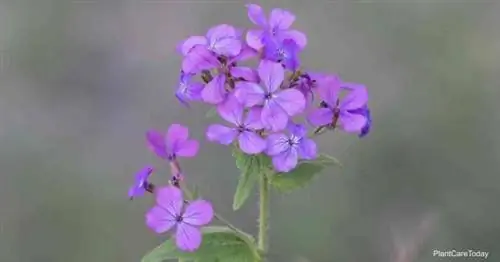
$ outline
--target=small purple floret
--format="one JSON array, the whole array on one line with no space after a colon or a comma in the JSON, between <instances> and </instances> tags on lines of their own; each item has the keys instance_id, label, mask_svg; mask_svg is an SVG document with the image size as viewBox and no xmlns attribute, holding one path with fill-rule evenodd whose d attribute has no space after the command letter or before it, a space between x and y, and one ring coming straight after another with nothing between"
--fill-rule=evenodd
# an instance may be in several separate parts
<instances>
[{"instance_id":1,"label":"small purple floret","mask_svg":"<svg viewBox=\"0 0 500 262\"><path fill-rule=\"evenodd\" d=\"M136 197L139 197L144 195L149 184L148 179L154 170L152 166L146 166L138 172L136 174L135 180L134 184L130 187L128 194L129 198L132 199Z\"/></svg>"},{"instance_id":2,"label":"small purple floret","mask_svg":"<svg viewBox=\"0 0 500 262\"><path fill-rule=\"evenodd\" d=\"M315 159L317 155L317 147L314 141L306 136L306 128L302 125L295 124L290 121L288 128L289 134L282 133L272 134L268 136L267 141L268 145L266 153L271 156L273 165L276 171L281 172L289 172L295 168L299 159L306 159L308 160Z\"/></svg>"},{"instance_id":3,"label":"small purple floret","mask_svg":"<svg viewBox=\"0 0 500 262\"><path fill-rule=\"evenodd\" d=\"M158 190L156 198L157 205L148 211L146 215L146 225L159 234L164 233L176 227L175 240L177 247L181 250L191 252L199 248L202 241L201 227L210 223L214 216L213 208L211 203L205 200L197 200L190 202L183 210L184 204L184 200L182 195L182 191L178 188L173 186L168 186Z\"/></svg>"},{"instance_id":4,"label":"small purple floret","mask_svg":"<svg viewBox=\"0 0 500 262\"><path fill-rule=\"evenodd\" d=\"M172 124L165 135L155 130L151 130L146 133L146 136L148 143L149 148L154 152L161 158L166 160L173 161L178 157L193 157L197 154L199 147L198 141L189 139L189 132L188 128L183 126L179 124Z\"/></svg>"}]
</instances>

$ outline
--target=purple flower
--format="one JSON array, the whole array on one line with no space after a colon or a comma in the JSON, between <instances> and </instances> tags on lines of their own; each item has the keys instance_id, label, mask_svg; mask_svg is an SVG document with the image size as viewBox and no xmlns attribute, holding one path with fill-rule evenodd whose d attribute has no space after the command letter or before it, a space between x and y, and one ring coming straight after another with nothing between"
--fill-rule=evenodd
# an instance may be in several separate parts
<instances>
[{"instance_id":1,"label":"purple flower","mask_svg":"<svg viewBox=\"0 0 500 262\"><path fill-rule=\"evenodd\" d=\"M341 83L339 79L335 85L326 85L318 87L318 92L322 100L322 107L312 112L308 117L309 122L313 125L318 126L325 126L336 127L338 121L341 127L347 132L360 132L367 122L367 116L355 112L365 106L368 100L368 94L366 89L363 85L351 83ZM339 93L343 90L347 90L348 94L340 102Z\"/></svg>"},{"instance_id":2,"label":"purple flower","mask_svg":"<svg viewBox=\"0 0 500 262\"><path fill-rule=\"evenodd\" d=\"M182 71L188 74L195 74L200 72L203 70L208 70L219 67L220 62L217 58L217 56L204 45L196 45L190 49L189 53L185 56L182 62Z\"/></svg>"},{"instance_id":3,"label":"purple flower","mask_svg":"<svg viewBox=\"0 0 500 262\"><path fill-rule=\"evenodd\" d=\"M288 128L290 134L288 135L282 133L269 135L267 139L267 154L272 157L273 165L276 171L283 172L288 172L295 168L298 162L298 159L308 159L308 160L316 158L317 152L317 148L315 143L313 140L306 137L306 130L304 126L295 124L290 122Z\"/></svg>"},{"instance_id":4,"label":"purple flower","mask_svg":"<svg viewBox=\"0 0 500 262\"><path fill-rule=\"evenodd\" d=\"M233 98L226 103L218 107L219 115L224 119L234 125L234 127L229 127L217 124L209 125L207 132L207 138L211 141L216 141L224 145L230 145L237 137L239 146L244 153L251 154L257 154L262 152L266 147L266 141L255 131L263 128L260 118L261 118L261 112L260 108L251 108L244 119L244 108Z\"/></svg>"},{"instance_id":5,"label":"purple flower","mask_svg":"<svg viewBox=\"0 0 500 262\"><path fill-rule=\"evenodd\" d=\"M206 37L202 36L192 36L185 40L179 45L178 49L180 53L186 56L192 51L195 46L204 46L208 50L213 52L218 55L228 56L235 56L239 54L241 50L242 46L240 39L241 33L232 26L226 24L222 24L213 27L208 30Z\"/></svg>"},{"instance_id":6,"label":"purple flower","mask_svg":"<svg viewBox=\"0 0 500 262\"><path fill-rule=\"evenodd\" d=\"M282 90L280 87L284 79L284 68L278 63L262 60L258 68L258 74L260 78L260 82L264 85L264 88L257 84L252 82L240 82L236 83L236 87L235 96L241 103L248 107L252 107L258 105L263 105L261 120L265 128L269 129L276 132L285 128L288 122L289 117L293 116L303 111L305 107L305 100L303 95L300 91L293 89L288 89Z\"/></svg>"},{"instance_id":7,"label":"purple flower","mask_svg":"<svg viewBox=\"0 0 500 262\"><path fill-rule=\"evenodd\" d=\"M135 197L143 196L150 184L149 185L148 179L151 174L154 170L152 166L146 166L138 172L136 174L135 182L130 188L128 194L131 200Z\"/></svg>"},{"instance_id":8,"label":"purple flower","mask_svg":"<svg viewBox=\"0 0 500 262\"><path fill-rule=\"evenodd\" d=\"M310 72L303 74L299 77L297 81L292 84L292 88L293 87L300 91L304 95L306 102L306 109L314 102L314 93L318 86L323 85L327 85L331 84L332 78L334 76L330 76L320 73L313 73Z\"/></svg>"},{"instance_id":9,"label":"purple flower","mask_svg":"<svg viewBox=\"0 0 500 262\"><path fill-rule=\"evenodd\" d=\"M369 133L371 129L372 121L371 114L370 110L366 104L365 106L361 108L356 110L352 110L351 113L358 114L359 114L365 117L367 121L366 122L366 123L360 131L359 135L357 135L361 138L369 134Z\"/></svg>"},{"instance_id":10,"label":"purple flower","mask_svg":"<svg viewBox=\"0 0 500 262\"><path fill-rule=\"evenodd\" d=\"M189 129L179 124L172 124L169 128L166 135L161 134L161 133L154 130L151 130L146 133L146 136L150 149L157 154L160 158L169 160L170 161L174 161L178 156L185 157L193 157L197 154L199 147L198 141L188 139L189 135Z\"/></svg>"},{"instance_id":11,"label":"purple flower","mask_svg":"<svg viewBox=\"0 0 500 262\"><path fill-rule=\"evenodd\" d=\"M264 58L272 61L282 63L286 69L293 71L297 70L299 66L299 62L298 57L299 48L293 39L286 39L283 41L279 41L273 38L269 37L265 37L264 40L265 45L264 46Z\"/></svg>"},{"instance_id":12,"label":"purple flower","mask_svg":"<svg viewBox=\"0 0 500 262\"><path fill-rule=\"evenodd\" d=\"M169 186L159 190L156 199L157 205L148 211L146 215L146 225L159 234L164 233L176 227L175 239L177 247L181 250L193 252L200 247L202 240L202 236L200 227L209 223L213 219L214 213L211 203L204 200L196 200L187 205L186 209L183 209L184 202L181 190L173 186Z\"/></svg>"},{"instance_id":13,"label":"purple flower","mask_svg":"<svg viewBox=\"0 0 500 262\"><path fill-rule=\"evenodd\" d=\"M219 104L224 102L227 98L231 90L228 87L228 74L235 78L240 78L247 81L257 81L258 77L254 69L246 67L236 66L237 62L246 60L256 55L256 51L247 46L244 46L239 54L233 57L220 57L203 46L198 45L192 49L186 58L184 59L182 67L184 71L196 73L205 70L217 69L217 72L213 75L213 79L201 90L201 97L204 102L212 104Z\"/></svg>"},{"instance_id":14,"label":"purple flower","mask_svg":"<svg viewBox=\"0 0 500 262\"><path fill-rule=\"evenodd\" d=\"M188 102L186 101L200 100L201 98L201 92L203 88L203 84L196 82L192 82L191 79L193 75L191 74L187 74L182 71L181 72L181 73L178 90L177 90L175 95L180 102L187 106L188 106Z\"/></svg>"},{"instance_id":15,"label":"purple flower","mask_svg":"<svg viewBox=\"0 0 500 262\"><path fill-rule=\"evenodd\" d=\"M264 12L260 6L253 4L247 4L248 16L252 23L253 23L261 28L247 31L246 40L249 46L255 49L261 49L265 44L264 39L268 34L281 42L286 39L292 39L297 44L300 49L303 49L307 43L307 38L303 32L289 29L295 20L295 15L288 11L278 8L272 9L269 20L266 19Z\"/></svg>"}]
</instances>

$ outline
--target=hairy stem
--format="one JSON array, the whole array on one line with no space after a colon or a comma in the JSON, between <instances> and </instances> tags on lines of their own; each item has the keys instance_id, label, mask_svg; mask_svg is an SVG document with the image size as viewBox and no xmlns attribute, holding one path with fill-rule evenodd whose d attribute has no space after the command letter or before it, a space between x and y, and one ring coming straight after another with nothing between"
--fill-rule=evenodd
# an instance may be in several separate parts
<instances>
[{"instance_id":1,"label":"hairy stem","mask_svg":"<svg viewBox=\"0 0 500 262\"><path fill-rule=\"evenodd\" d=\"M258 246L259 250L265 254L267 252L268 240L269 205L270 201L269 192L269 185L268 180L266 174L261 174L259 183L260 185L260 196L259 209L258 232Z\"/></svg>"}]
</instances>

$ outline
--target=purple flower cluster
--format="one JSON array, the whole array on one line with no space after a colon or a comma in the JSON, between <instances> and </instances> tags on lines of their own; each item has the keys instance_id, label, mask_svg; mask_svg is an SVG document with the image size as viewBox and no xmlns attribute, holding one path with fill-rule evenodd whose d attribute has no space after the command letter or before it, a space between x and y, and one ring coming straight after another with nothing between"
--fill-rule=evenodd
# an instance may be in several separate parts
<instances>
[{"instance_id":1,"label":"purple flower cluster","mask_svg":"<svg viewBox=\"0 0 500 262\"><path fill-rule=\"evenodd\" d=\"M317 157L317 146L311 136L324 129L333 130L338 128L350 133L355 133L362 137L369 133L372 121L368 103L368 93L364 85L342 81L337 75L304 71L300 63L300 54L308 44L306 34L291 28L296 16L288 11L275 7L267 18L261 7L251 3L247 7L249 20L258 27L245 32L230 25L223 24L212 27L204 36L192 36L181 42L177 50L183 57L178 88L175 95L182 104L189 106L189 102L200 101L212 105L226 124L211 124L206 131L206 139L225 145L235 145L248 155L265 154L271 158L276 172L289 172L297 166L299 160L311 160ZM148 179L154 168L148 165L137 173L135 182L129 191L129 198L141 196L147 191L156 195L156 206L146 213L146 224L157 233L164 233L176 227L175 240L178 248L185 251L194 251L200 246L202 238L200 227L209 224L215 214L210 202L198 199L190 202L183 199L182 183L184 178L178 161L180 157L192 158L198 153L199 141L189 139L189 128L173 123L165 134L152 130L147 132L146 136L149 148L159 157L169 163L172 175L168 186L157 189ZM305 124L298 124L300 116L317 129L309 135ZM257 69L243 63L252 59L257 59Z\"/></svg>"},{"instance_id":2,"label":"purple flower cluster","mask_svg":"<svg viewBox=\"0 0 500 262\"><path fill-rule=\"evenodd\" d=\"M206 36L192 36L180 43L178 50L183 56L180 85L176 93L177 98L183 103L187 105L189 101L201 101L215 106L218 113L229 125L213 124L208 127L206 134L208 140L227 145L235 143L247 154L256 154L265 153L272 158L275 170L286 173L296 167L298 159L314 159L317 154L315 142L309 138L304 125L297 124L295 118L304 114L309 124L320 129L334 129L338 127L347 132L359 134L360 137L368 134L371 124L367 90L363 85L345 82L333 74L325 74L303 71L300 67L299 55L307 44L306 34L290 28L295 20L295 15L286 10L274 8L268 18L260 6L250 3L247 7L249 20L259 28L247 30L246 34L241 30L226 24L217 25L208 30ZM249 59L258 59L257 69L242 64ZM315 108L315 98L320 98ZM201 81L196 81L197 76Z\"/></svg>"},{"instance_id":3,"label":"purple flower cluster","mask_svg":"<svg viewBox=\"0 0 500 262\"><path fill-rule=\"evenodd\" d=\"M164 233L175 227L176 229L175 238L178 248L185 251L194 251L200 246L202 238L200 227L210 223L214 215L214 211L210 202L201 199L195 200L184 206L183 192L180 188L180 184L183 179L182 171L177 160L178 157L193 157L198 153L199 143L195 140L189 139L189 129L179 124L172 124L165 135L157 131L152 130L147 132L146 136L149 148L160 158L169 162L172 175L169 186L156 189L154 185L147 180L153 171L152 167L148 166L141 170L137 173L135 183L130 187L129 194L130 199L141 196L147 191L156 194L156 205L146 213L146 224L153 230L158 233Z\"/></svg>"}]
</instances>

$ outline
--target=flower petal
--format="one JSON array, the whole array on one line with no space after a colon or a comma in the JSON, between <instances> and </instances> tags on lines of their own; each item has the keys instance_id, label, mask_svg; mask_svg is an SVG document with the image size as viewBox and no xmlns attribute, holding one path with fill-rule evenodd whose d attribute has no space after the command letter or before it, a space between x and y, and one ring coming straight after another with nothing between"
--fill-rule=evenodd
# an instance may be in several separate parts
<instances>
[{"instance_id":1,"label":"flower petal","mask_svg":"<svg viewBox=\"0 0 500 262\"><path fill-rule=\"evenodd\" d=\"M186 39L187 40L182 41L178 47L178 51L183 55L186 56L192 49L194 47L197 45L203 45L203 46L207 45L208 41L207 40L204 36L192 36Z\"/></svg>"},{"instance_id":2,"label":"flower petal","mask_svg":"<svg viewBox=\"0 0 500 262\"><path fill-rule=\"evenodd\" d=\"M195 140L185 140L187 141L179 142L177 145L176 149L174 153L178 156L185 157L193 157L198 153L199 147L199 142Z\"/></svg>"},{"instance_id":3,"label":"flower petal","mask_svg":"<svg viewBox=\"0 0 500 262\"><path fill-rule=\"evenodd\" d=\"M264 35L264 31L259 29L254 29L252 30L248 30L246 36L246 41L248 45L249 46L254 49L258 50L262 48L263 46L263 42L262 40Z\"/></svg>"},{"instance_id":4,"label":"flower petal","mask_svg":"<svg viewBox=\"0 0 500 262\"><path fill-rule=\"evenodd\" d=\"M182 69L185 73L189 74L193 73L197 73L203 70L207 70L218 67L220 63L215 55L209 50L208 50L206 46L198 45L193 47L186 57L184 59L182 63Z\"/></svg>"},{"instance_id":5,"label":"flower petal","mask_svg":"<svg viewBox=\"0 0 500 262\"><path fill-rule=\"evenodd\" d=\"M328 108L320 108L313 111L309 114L307 118L310 124L314 126L321 126L329 124L333 121L334 114L332 110Z\"/></svg>"},{"instance_id":6,"label":"flower petal","mask_svg":"<svg viewBox=\"0 0 500 262\"><path fill-rule=\"evenodd\" d=\"M202 235L200 230L196 227L190 225L186 223L180 223L177 228L176 234L175 238L177 246L180 250L190 252L194 251L200 247L202 240Z\"/></svg>"},{"instance_id":7,"label":"flower petal","mask_svg":"<svg viewBox=\"0 0 500 262\"><path fill-rule=\"evenodd\" d=\"M351 91L342 99L341 105L340 103L340 108L346 110L351 110L360 108L364 106L365 106L368 101L368 93L366 87L360 84L350 83L343 83L347 87L342 87Z\"/></svg>"},{"instance_id":8,"label":"flower petal","mask_svg":"<svg viewBox=\"0 0 500 262\"><path fill-rule=\"evenodd\" d=\"M250 108L243 123L246 128L249 128L255 130L263 129L264 127L261 120L262 111L262 107L253 107L251 108Z\"/></svg>"},{"instance_id":9,"label":"flower petal","mask_svg":"<svg viewBox=\"0 0 500 262\"><path fill-rule=\"evenodd\" d=\"M235 92L234 94L237 100L245 106L250 107L262 104L264 101L265 93L262 87L256 83L250 82L246 82L240 81L235 84Z\"/></svg>"},{"instance_id":10,"label":"flower petal","mask_svg":"<svg viewBox=\"0 0 500 262\"><path fill-rule=\"evenodd\" d=\"M286 89L286 90L276 93L276 97L272 100L281 107L289 116L293 116L303 111L305 107L305 99L303 94L299 90L293 89Z\"/></svg>"},{"instance_id":11,"label":"flower petal","mask_svg":"<svg viewBox=\"0 0 500 262\"><path fill-rule=\"evenodd\" d=\"M228 96L227 100L223 103L219 104L217 107L217 111L222 118L227 121L237 126L241 124L243 121L243 115L244 111L243 104L242 106L236 98L237 97L230 95L232 96Z\"/></svg>"},{"instance_id":12,"label":"flower petal","mask_svg":"<svg viewBox=\"0 0 500 262\"><path fill-rule=\"evenodd\" d=\"M302 138L298 148L298 152L299 156L303 159L311 160L316 158L317 156L317 148L316 144L312 139L306 138Z\"/></svg>"},{"instance_id":13,"label":"flower petal","mask_svg":"<svg viewBox=\"0 0 500 262\"><path fill-rule=\"evenodd\" d=\"M287 128L290 132L292 134L297 137L301 138L307 135L307 130L304 125L293 123L295 122L289 121L287 127Z\"/></svg>"},{"instance_id":14,"label":"flower petal","mask_svg":"<svg viewBox=\"0 0 500 262\"><path fill-rule=\"evenodd\" d=\"M181 83L179 86L178 90L176 92L176 96L178 100L184 104L187 104L187 101L201 100L201 93L203 89L204 85L200 83Z\"/></svg>"},{"instance_id":15,"label":"flower petal","mask_svg":"<svg viewBox=\"0 0 500 262\"><path fill-rule=\"evenodd\" d=\"M248 67L232 67L230 70L231 75L236 78L241 78L247 81L256 82L260 81L259 80L257 72L253 69Z\"/></svg>"},{"instance_id":16,"label":"flower petal","mask_svg":"<svg viewBox=\"0 0 500 262\"><path fill-rule=\"evenodd\" d=\"M264 13L263 9L258 5L254 4L247 4L246 6L248 10L248 16L252 23L261 27L265 27L267 24L267 20Z\"/></svg>"},{"instance_id":17,"label":"flower petal","mask_svg":"<svg viewBox=\"0 0 500 262\"><path fill-rule=\"evenodd\" d=\"M146 138L148 143L148 147L157 155L161 158L167 158L168 156L167 150L166 147L165 139L164 135L154 130L149 130L146 134Z\"/></svg>"},{"instance_id":18,"label":"flower petal","mask_svg":"<svg viewBox=\"0 0 500 262\"><path fill-rule=\"evenodd\" d=\"M234 140L238 133L236 129L217 124L213 124L208 127L206 134L209 141L216 141L220 143L220 144L227 145L231 144Z\"/></svg>"},{"instance_id":19,"label":"flower petal","mask_svg":"<svg viewBox=\"0 0 500 262\"><path fill-rule=\"evenodd\" d=\"M182 192L179 188L172 186L167 186L159 189L156 193L156 200L157 204L167 212L169 216L169 218L174 219L181 214L182 209L183 205L183 199Z\"/></svg>"},{"instance_id":20,"label":"flower petal","mask_svg":"<svg viewBox=\"0 0 500 262\"><path fill-rule=\"evenodd\" d=\"M218 104L224 101L225 98L227 93L225 89L226 78L224 74L220 74L216 76L207 84L206 84L204 89L202 90L201 95L202 99L206 102L212 104Z\"/></svg>"},{"instance_id":21,"label":"flower petal","mask_svg":"<svg viewBox=\"0 0 500 262\"><path fill-rule=\"evenodd\" d=\"M270 16L269 25L270 28L275 29L285 30L289 28L293 23L296 19L294 14L286 10L278 8L274 8L271 12Z\"/></svg>"},{"instance_id":22,"label":"flower petal","mask_svg":"<svg viewBox=\"0 0 500 262\"><path fill-rule=\"evenodd\" d=\"M300 49L304 49L307 44L307 36L303 33L297 30L282 30L284 31L280 31L277 36L281 41L288 39L290 39L294 41Z\"/></svg>"},{"instance_id":23,"label":"flower petal","mask_svg":"<svg viewBox=\"0 0 500 262\"><path fill-rule=\"evenodd\" d=\"M271 156L273 156L287 151L290 147L289 142L288 144L289 137L284 134L280 133L278 134L272 134L267 137L267 149L266 153Z\"/></svg>"},{"instance_id":24,"label":"flower petal","mask_svg":"<svg viewBox=\"0 0 500 262\"><path fill-rule=\"evenodd\" d=\"M278 104L271 100L265 104L262 111L261 120L265 128L269 129L274 132L282 130L286 127L289 118L288 115Z\"/></svg>"},{"instance_id":25,"label":"flower petal","mask_svg":"<svg viewBox=\"0 0 500 262\"><path fill-rule=\"evenodd\" d=\"M296 149L294 148L290 148L290 149L277 155L273 156L272 160L275 170L279 172L288 172L295 168L298 162L298 154Z\"/></svg>"},{"instance_id":26,"label":"flower petal","mask_svg":"<svg viewBox=\"0 0 500 262\"><path fill-rule=\"evenodd\" d=\"M229 60L228 64L235 63L233 62L245 61L254 57L259 53L256 50L245 44L243 44L242 48L239 54Z\"/></svg>"},{"instance_id":27,"label":"flower petal","mask_svg":"<svg viewBox=\"0 0 500 262\"><path fill-rule=\"evenodd\" d=\"M290 70L292 71L296 71L300 66L300 62L298 58L298 54L299 48L297 44L292 40L291 39L287 39L283 41L284 56L285 56L282 63L284 63L285 67Z\"/></svg>"},{"instance_id":28,"label":"flower petal","mask_svg":"<svg viewBox=\"0 0 500 262\"><path fill-rule=\"evenodd\" d=\"M189 129L186 127L179 124L172 124L169 128L166 135L166 147L169 152L172 153L178 149L178 145L183 142L187 140L189 135Z\"/></svg>"},{"instance_id":29,"label":"flower petal","mask_svg":"<svg viewBox=\"0 0 500 262\"><path fill-rule=\"evenodd\" d=\"M339 121L341 125L343 130L351 133L360 132L367 122L367 118L365 116L358 114L353 114L343 111L340 114Z\"/></svg>"},{"instance_id":30,"label":"flower petal","mask_svg":"<svg viewBox=\"0 0 500 262\"><path fill-rule=\"evenodd\" d=\"M280 86L284 79L284 70L280 63L278 63L266 60L262 60L259 65L258 70L258 74L261 81L269 92L273 92L277 90Z\"/></svg>"},{"instance_id":31,"label":"flower petal","mask_svg":"<svg viewBox=\"0 0 500 262\"><path fill-rule=\"evenodd\" d=\"M331 107L335 107L339 96L341 81L338 77L333 75L329 75L322 79L318 82L318 86L317 88L320 98L324 101Z\"/></svg>"},{"instance_id":32,"label":"flower petal","mask_svg":"<svg viewBox=\"0 0 500 262\"><path fill-rule=\"evenodd\" d=\"M195 200L187 206L183 215L183 222L192 225L198 226L202 226L208 224L213 219L214 215L213 207L211 203L205 200Z\"/></svg>"},{"instance_id":33,"label":"flower petal","mask_svg":"<svg viewBox=\"0 0 500 262\"><path fill-rule=\"evenodd\" d=\"M130 187L128 193L129 198L132 199L136 197L139 197L144 195L146 191L144 187L139 187L136 185L134 185Z\"/></svg>"},{"instance_id":34,"label":"flower petal","mask_svg":"<svg viewBox=\"0 0 500 262\"><path fill-rule=\"evenodd\" d=\"M256 154L260 153L265 150L266 146L266 142L262 137L255 133L250 131L246 131L239 134L239 146L242 151L248 154Z\"/></svg>"},{"instance_id":35,"label":"flower petal","mask_svg":"<svg viewBox=\"0 0 500 262\"><path fill-rule=\"evenodd\" d=\"M159 234L164 233L168 231L177 224L176 223L175 217L172 217L168 211L166 209L159 206L155 206L148 211L145 216L146 216L146 225L157 233Z\"/></svg>"},{"instance_id":36,"label":"flower petal","mask_svg":"<svg viewBox=\"0 0 500 262\"><path fill-rule=\"evenodd\" d=\"M242 46L241 42L238 37L238 33L234 27L226 24L222 24L213 27L208 31L207 36L209 43L209 48L214 52L219 55L230 56L235 56L239 54L241 50Z\"/></svg>"}]
</instances>

